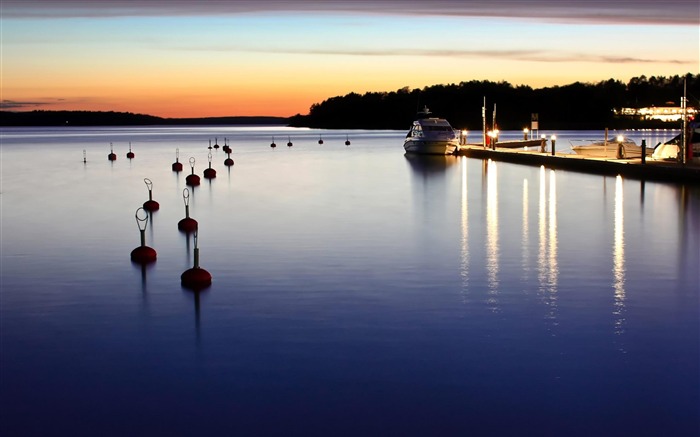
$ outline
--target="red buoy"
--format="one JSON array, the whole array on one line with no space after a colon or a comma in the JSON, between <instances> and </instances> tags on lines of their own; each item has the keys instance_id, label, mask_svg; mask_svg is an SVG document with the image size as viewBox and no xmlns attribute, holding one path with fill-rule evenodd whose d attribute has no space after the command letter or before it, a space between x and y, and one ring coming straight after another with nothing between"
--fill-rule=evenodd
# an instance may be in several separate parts
<instances>
[{"instance_id":1,"label":"red buoy","mask_svg":"<svg viewBox=\"0 0 700 437\"><path fill-rule=\"evenodd\" d=\"M178 230L188 233L196 231L198 227L197 221L189 217L189 191L186 187L183 191L183 198L185 205L185 209L186 217L178 222Z\"/></svg>"},{"instance_id":2,"label":"red buoy","mask_svg":"<svg viewBox=\"0 0 700 437\"><path fill-rule=\"evenodd\" d=\"M129 159L133 159L135 156L131 149L131 143L129 143L129 151L126 155L127 158Z\"/></svg>"},{"instance_id":3,"label":"red buoy","mask_svg":"<svg viewBox=\"0 0 700 437\"><path fill-rule=\"evenodd\" d=\"M113 151L112 143L110 143L110 152L108 155L108 160L113 161L117 159L117 157L115 153Z\"/></svg>"},{"instance_id":4,"label":"red buoy","mask_svg":"<svg viewBox=\"0 0 700 437\"><path fill-rule=\"evenodd\" d=\"M287 145L288 147L292 147L293 145L292 141L291 143L291 139L288 135L288 141Z\"/></svg>"},{"instance_id":5,"label":"red buoy","mask_svg":"<svg viewBox=\"0 0 700 437\"><path fill-rule=\"evenodd\" d=\"M143 264L147 264L156 261L157 254L155 250L145 244L145 232L148 221L148 215L143 208L138 208L135 215L140 234L141 244L140 246L132 250L131 255L131 260L136 263ZM144 211L143 213L144 217L139 217L139 211Z\"/></svg>"},{"instance_id":6,"label":"red buoy","mask_svg":"<svg viewBox=\"0 0 700 437\"><path fill-rule=\"evenodd\" d=\"M186 184L193 187L200 185L200 179L199 175L191 174L186 177Z\"/></svg>"},{"instance_id":7,"label":"red buoy","mask_svg":"<svg viewBox=\"0 0 700 437\"><path fill-rule=\"evenodd\" d=\"M190 165L192 170L192 173L186 177L186 184L193 187L196 186L200 185L200 178L198 175L194 174L194 170L195 158L191 157L189 160Z\"/></svg>"},{"instance_id":8,"label":"red buoy","mask_svg":"<svg viewBox=\"0 0 700 437\"><path fill-rule=\"evenodd\" d=\"M137 263L142 264L147 264L156 261L157 255L156 251L152 248L148 246L140 246L132 250L131 255L131 260Z\"/></svg>"},{"instance_id":9,"label":"red buoy","mask_svg":"<svg viewBox=\"0 0 700 437\"><path fill-rule=\"evenodd\" d=\"M274 135L272 138L272 143L270 145L271 148L276 148L276 144L274 140Z\"/></svg>"},{"instance_id":10,"label":"red buoy","mask_svg":"<svg viewBox=\"0 0 700 437\"><path fill-rule=\"evenodd\" d=\"M346 134L346 138L345 145L348 146L351 144L351 143L348 136Z\"/></svg>"},{"instance_id":11,"label":"red buoy","mask_svg":"<svg viewBox=\"0 0 700 437\"><path fill-rule=\"evenodd\" d=\"M176 172L179 172L183 170L183 166L182 163L179 162L179 149L176 149L176 160L172 165L172 170Z\"/></svg>"},{"instance_id":12,"label":"red buoy","mask_svg":"<svg viewBox=\"0 0 700 437\"><path fill-rule=\"evenodd\" d=\"M181 285L191 290L198 291L204 289L210 286L212 281L212 275L207 271L199 266L199 249L197 246L198 236L195 230L194 237L194 266L181 274Z\"/></svg>"},{"instance_id":13,"label":"red buoy","mask_svg":"<svg viewBox=\"0 0 700 437\"><path fill-rule=\"evenodd\" d=\"M215 143L213 147L216 149L217 149L221 146L218 145L218 138L215 138Z\"/></svg>"},{"instance_id":14,"label":"red buoy","mask_svg":"<svg viewBox=\"0 0 700 437\"><path fill-rule=\"evenodd\" d=\"M324 142L321 136L320 135L318 142L318 144L323 144Z\"/></svg>"},{"instance_id":15,"label":"red buoy","mask_svg":"<svg viewBox=\"0 0 700 437\"><path fill-rule=\"evenodd\" d=\"M216 170L212 168L211 167L211 162L212 158L211 151L208 155L208 157L209 167L203 171L203 176L208 179L211 179L216 177Z\"/></svg>"},{"instance_id":16,"label":"red buoy","mask_svg":"<svg viewBox=\"0 0 700 437\"><path fill-rule=\"evenodd\" d=\"M159 208L159 204L158 202L153 200L152 197L152 185L153 185L150 179L146 178L145 177L144 181L148 189L149 195L149 200L145 202L144 201L143 207L145 210L150 212L157 211Z\"/></svg>"},{"instance_id":17,"label":"red buoy","mask_svg":"<svg viewBox=\"0 0 700 437\"><path fill-rule=\"evenodd\" d=\"M227 143L227 139L225 137L224 143L225 143L222 149L225 153L232 153L232 151L230 147Z\"/></svg>"}]
</instances>

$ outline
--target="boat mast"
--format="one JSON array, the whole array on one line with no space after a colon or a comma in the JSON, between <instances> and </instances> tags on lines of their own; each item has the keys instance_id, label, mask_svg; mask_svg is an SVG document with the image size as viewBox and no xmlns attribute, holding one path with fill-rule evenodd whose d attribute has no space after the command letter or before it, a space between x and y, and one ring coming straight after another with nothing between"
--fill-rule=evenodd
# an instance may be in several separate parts
<instances>
[{"instance_id":1,"label":"boat mast","mask_svg":"<svg viewBox=\"0 0 700 437\"><path fill-rule=\"evenodd\" d=\"M486 146L486 100L485 95L483 99L482 114L482 142L484 149Z\"/></svg>"},{"instance_id":2,"label":"boat mast","mask_svg":"<svg viewBox=\"0 0 700 437\"><path fill-rule=\"evenodd\" d=\"M682 115L682 121L681 144L681 160L682 164L686 164L687 152L687 134L686 136L687 128L687 124L686 101L687 101L686 96L687 89L686 86L686 80L684 77L684 93L681 101Z\"/></svg>"}]
</instances>

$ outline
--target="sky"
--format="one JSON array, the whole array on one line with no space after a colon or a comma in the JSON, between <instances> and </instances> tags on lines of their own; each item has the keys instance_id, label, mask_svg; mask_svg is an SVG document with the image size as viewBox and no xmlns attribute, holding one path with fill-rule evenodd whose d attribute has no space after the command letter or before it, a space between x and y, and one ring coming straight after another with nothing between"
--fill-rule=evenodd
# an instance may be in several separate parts
<instances>
[{"instance_id":1,"label":"sky","mask_svg":"<svg viewBox=\"0 0 700 437\"><path fill-rule=\"evenodd\" d=\"M479 0L374 0L370 1L266 0L100 0L1 0L0 5L1 109L10 111L49 110L84 110L129 112L175 118L260 115L283 116L308 113L310 106L333 96L379 91L390 91L475 80L503 81L535 88L616 79L626 83L631 77L700 74L700 0L578 0Z\"/></svg>"}]
</instances>

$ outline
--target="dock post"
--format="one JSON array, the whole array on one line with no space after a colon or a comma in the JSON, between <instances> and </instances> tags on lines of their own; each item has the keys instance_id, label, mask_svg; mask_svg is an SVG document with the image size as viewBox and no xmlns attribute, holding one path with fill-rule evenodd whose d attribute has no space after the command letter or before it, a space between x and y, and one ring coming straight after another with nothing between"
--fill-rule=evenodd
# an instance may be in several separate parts
<instances>
[{"instance_id":1,"label":"dock post","mask_svg":"<svg viewBox=\"0 0 700 437\"><path fill-rule=\"evenodd\" d=\"M541 153L545 153L546 149L546 138L543 134L542 136L541 139L540 151Z\"/></svg>"},{"instance_id":2,"label":"dock post","mask_svg":"<svg viewBox=\"0 0 700 437\"><path fill-rule=\"evenodd\" d=\"M551 151L551 155L554 156L556 156L555 155L556 135L552 135L551 138L551 145L552 143Z\"/></svg>"},{"instance_id":3,"label":"dock post","mask_svg":"<svg viewBox=\"0 0 700 437\"><path fill-rule=\"evenodd\" d=\"M641 155L641 160L642 164L645 164L646 162L646 141L647 140L643 139L641 141L641 146L642 150Z\"/></svg>"}]
</instances>

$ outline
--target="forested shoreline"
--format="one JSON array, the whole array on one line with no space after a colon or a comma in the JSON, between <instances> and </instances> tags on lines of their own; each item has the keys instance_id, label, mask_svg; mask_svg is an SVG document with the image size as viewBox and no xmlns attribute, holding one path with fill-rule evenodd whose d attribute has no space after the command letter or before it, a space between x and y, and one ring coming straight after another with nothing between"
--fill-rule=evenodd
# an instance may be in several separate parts
<instances>
[{"instance_id":1,"label":"forested shoreline","mask_svg":"<svg viewBox=\"0 0 700 437\"><path fill-rule=\"evenodd\" d=\"M577 82L568 85L535 89L528 86L514 86L507 82L473 81L447 85L438 85L412 90L407 87L391 92L371 92L363 94L351 93L344 96L333 97L311 107L308 115L298 114L290 119L291 126L340 129L406 129L415 117L416 112L426 106L437 116L445 118L456 128L480 129L482 124L482 105L485 97L488 123L490 124L495 103L498 128L505 130L529 127L532 114L538 114L540 129L580 129L662 127L677 127L677 123L672 123L615 116L614 109L624 107L679 106L684 90L684 78L686 83L689 105L697 108L700 104L700 74L683 76L661 77L636 77L625 83L612 79L593 84Z\"/></svg>"},{"instance_id":2,"label":"forested shoreline","mask_svg":"<svg viewBox=\"0 0 700 437\"><path fill-rule=\"evenodd\" d=\"M700 107L700 74L687 74L683 76L659 77L636 76L626 83L611 79L592 84L577 82L567 85L535 89L524 85L514 86L507 82L471 81L456 84L427 86L421 89L404 88L389 92L350 93L344 96L332 97L311 106L307 115L297 114L291 117L245 116L190 118L164 118L150 115L108 111L51 111L43 110L19 112L0 111L0 126L109 126L132 125L136 126L157 125L286 125L297 127L336 129L406 129L415 117L416 112L426 106L437 116L445 118L456 128L480 129L482 122L482 107L485 98L487 117L490 125L495 105L498 128L505 130L519 129L529 127L532 114L537 114L540 129L658 128L678 128L677 123L617 116L614 110L626 107L679 106L684 92L684 81L689 107Z\"/></svg>"}]
</instances>

